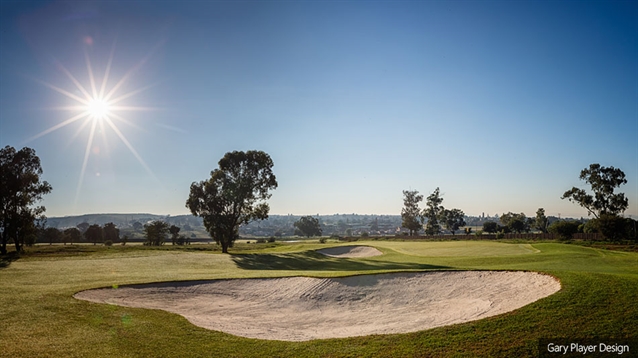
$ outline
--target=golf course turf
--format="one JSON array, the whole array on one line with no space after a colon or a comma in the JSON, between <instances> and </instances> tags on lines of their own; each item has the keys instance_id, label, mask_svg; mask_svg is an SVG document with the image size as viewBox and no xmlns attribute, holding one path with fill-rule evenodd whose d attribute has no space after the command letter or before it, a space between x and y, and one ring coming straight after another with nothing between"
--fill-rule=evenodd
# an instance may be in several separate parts
<instances>
[{"instance_id":1,"label":"golf course turf","mask_svg":"<svg viewBox=\"0 0 638 358\"><path fill-rule=\"evenodd\" d=\"M539 338L576 338L598 337L621 338L637 338L638 328L638 254L589 248L576 245L555 243L505 243L481 241L404 242L372 240L356 243L378 248L384 255L364 258L334 258L321 255L313 250L340 244L301 243L263 246L256 244L240 246L230 256L206 251L206 246L178 249L164 248L155 250L130 247L68 248L38 248L38 254L28 254L12 262L4 261L0 269L0 328L1 356L14 357L52 356L81 357L93 356L134 357L210 356L229 357L256 356L298 357L461 356L532 357L537 355ZM559 279L563 288L559 292L511 312L476 321L411 333L292 342L243 338L194 326L179 315L162 311L91 303L73 298L73 294L86 289L152 282L294 276L333 277L388 272L428 270L518 270L543 272Z\"/></svg>"}]
</instances>

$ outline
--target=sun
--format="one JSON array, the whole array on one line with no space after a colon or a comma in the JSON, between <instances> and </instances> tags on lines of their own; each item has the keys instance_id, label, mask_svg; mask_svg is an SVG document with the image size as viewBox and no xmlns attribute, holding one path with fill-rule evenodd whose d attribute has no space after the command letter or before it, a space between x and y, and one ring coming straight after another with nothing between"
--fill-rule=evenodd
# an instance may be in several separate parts
<instances>
[{"instance_id":1,"label":"sun","mask_svg":"<svg viewBox=\"0 0 638 358\"><path fill-rule=\"evenodd\" d=\"M95 98L90 100L86 107L86 109L94 119L103 119L109 115L111 104L103 99L99 98Z\"/></svg>"},{"instance_id":2,"label":"sun","mask_svg":"<svg viewBox=\"0 0 638 358\"><path fill-rule=\"evenodd\" d=\"M56 62L58 69L66 75L75 86L75 89L67 90L51 84L36 79L36 81L76 102L76 105L53 108L55 109L73 112L72 116L26 140L27 143L78 121L81 123L71 141L83 130L89 128L82 166L76 192L75 202L77 202L83 182L89 157L93 150L93 142L97 133L101 133L106 146L106 136L105 132L108 128L115 134L153 179L160 182L120 129L116 123L121 123L140 128L135 124L125 118L120 114L127 111L145 111L154 110L158 108L121 105L124 101L154 86L150 85L125 93L121 93L121 88L142 65L147 62L148 58L144 58L140 61L113 85L109 87L109 76L113 59L115 46L113 46L103 75L101 79L101 83L97 83L88 54L85 50L85 58L88 75L89 83L84 85L68 70L61 64Z\"/></svg>"}]
</instances>

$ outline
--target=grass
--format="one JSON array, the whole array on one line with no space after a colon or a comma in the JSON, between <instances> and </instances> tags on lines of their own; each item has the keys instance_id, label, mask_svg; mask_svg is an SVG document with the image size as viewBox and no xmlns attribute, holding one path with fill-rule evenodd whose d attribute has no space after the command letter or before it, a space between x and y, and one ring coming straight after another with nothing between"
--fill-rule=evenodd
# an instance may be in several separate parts
<instances>
[{"instance_id":1,"label":"grass","mask_svg":"<svg viewBox=\"0 0 638 358\"><path fill-rule=\"evenodd\" d=\"M540 338L587 337L638 338L638 254L557 243L499 243L483 241L424 242L360 241L356 243L378 247L385 255L363 259L340 259L324 257L310 250L328 246L316 243L272 244L238 244L231 255L221 255L212 244L175 248L79 246L36 247L18 259L14 255L0 260L0 356L15 357L150 357L208 357L212 355L223 357L265 356L288 357L471 357L482 356L505 357L537 356L537 342ZM146 282L230 278L294 276L337 276L395 271L438 269L521 270L542 271L560 278L563 288L557 293L513 312L477 321L413 333L297 342L283 342L242 338L193 326L181 316L157 310L149 310L97 304L76 300L72 296L75 292L92 288Z\"/></svg>"}]
</instances>

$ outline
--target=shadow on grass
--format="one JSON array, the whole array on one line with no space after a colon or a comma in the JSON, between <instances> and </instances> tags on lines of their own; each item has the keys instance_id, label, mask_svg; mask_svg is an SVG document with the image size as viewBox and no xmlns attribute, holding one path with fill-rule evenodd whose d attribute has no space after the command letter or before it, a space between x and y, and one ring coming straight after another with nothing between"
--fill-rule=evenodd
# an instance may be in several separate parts
<instances>
[{"instance_id":1,"label":"shadow on grass","mask_svg":"<svg viewBox=\"0 0 638 358\"><path fill-rule=\"evenodd\" d=\"M414 269L421 270L449 269L452 267L405 262L400 263L396 262L376 260L346 259L331 258L312 251L307 252L283 254L236 254L232 255L232 259L239 268L250 270L296 270L319 271L354 271L377 270L412 270Z\"/></svg>"},{"instance_id":2,"label":"shadow on grass","mask_svg":"<svg viewBox=\"0 0 638 358\"><path fill-rule=\"evenodd\" d=\"M18 260L20 256L17 252L11 252L0 256L0 269L3 269L9 267L10 263L14 261Z\"/></svg>"}]
</instances>

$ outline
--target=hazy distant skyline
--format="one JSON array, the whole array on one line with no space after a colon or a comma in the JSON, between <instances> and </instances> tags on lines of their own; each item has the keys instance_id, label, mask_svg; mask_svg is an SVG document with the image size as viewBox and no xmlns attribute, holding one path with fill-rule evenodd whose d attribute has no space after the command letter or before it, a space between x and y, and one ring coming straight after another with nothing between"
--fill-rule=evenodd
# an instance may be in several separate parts
<instances>
[{"instance_id":1,"label":"hazy distant skyline","mask_svg":"<svg viewBox=\"0 0 638 358\"><path fill-rule=\"evenodd\" d=\"M540 206L551 216L588 217L585 210L559 197L573 186L589 189L578 177L581 170L593 163L621 168L629 181L619 189L630 199L626 215L638 216L638 5L635 1L565 2L508 1L232 2L3 1L0 6L0 146L33 147L43 163L44 177L54 188L43 200L47 216L114 213L188 214L185 204L191 182L207 179L224 153L235 150L263 150L271 155L279 185L269 202L272 214L401 214L403 190L417 190L426 197L439 186L447 208L459 208L469 215L522 212L531 217ZM58 108L78 105L83 89L90 93L114 91L111 99L124 95L108 121L73 120L80 110ZM69 124L40 136L68 119ZM101 87L108 67L108 81Z\"/></svg>"}]
</instances>

